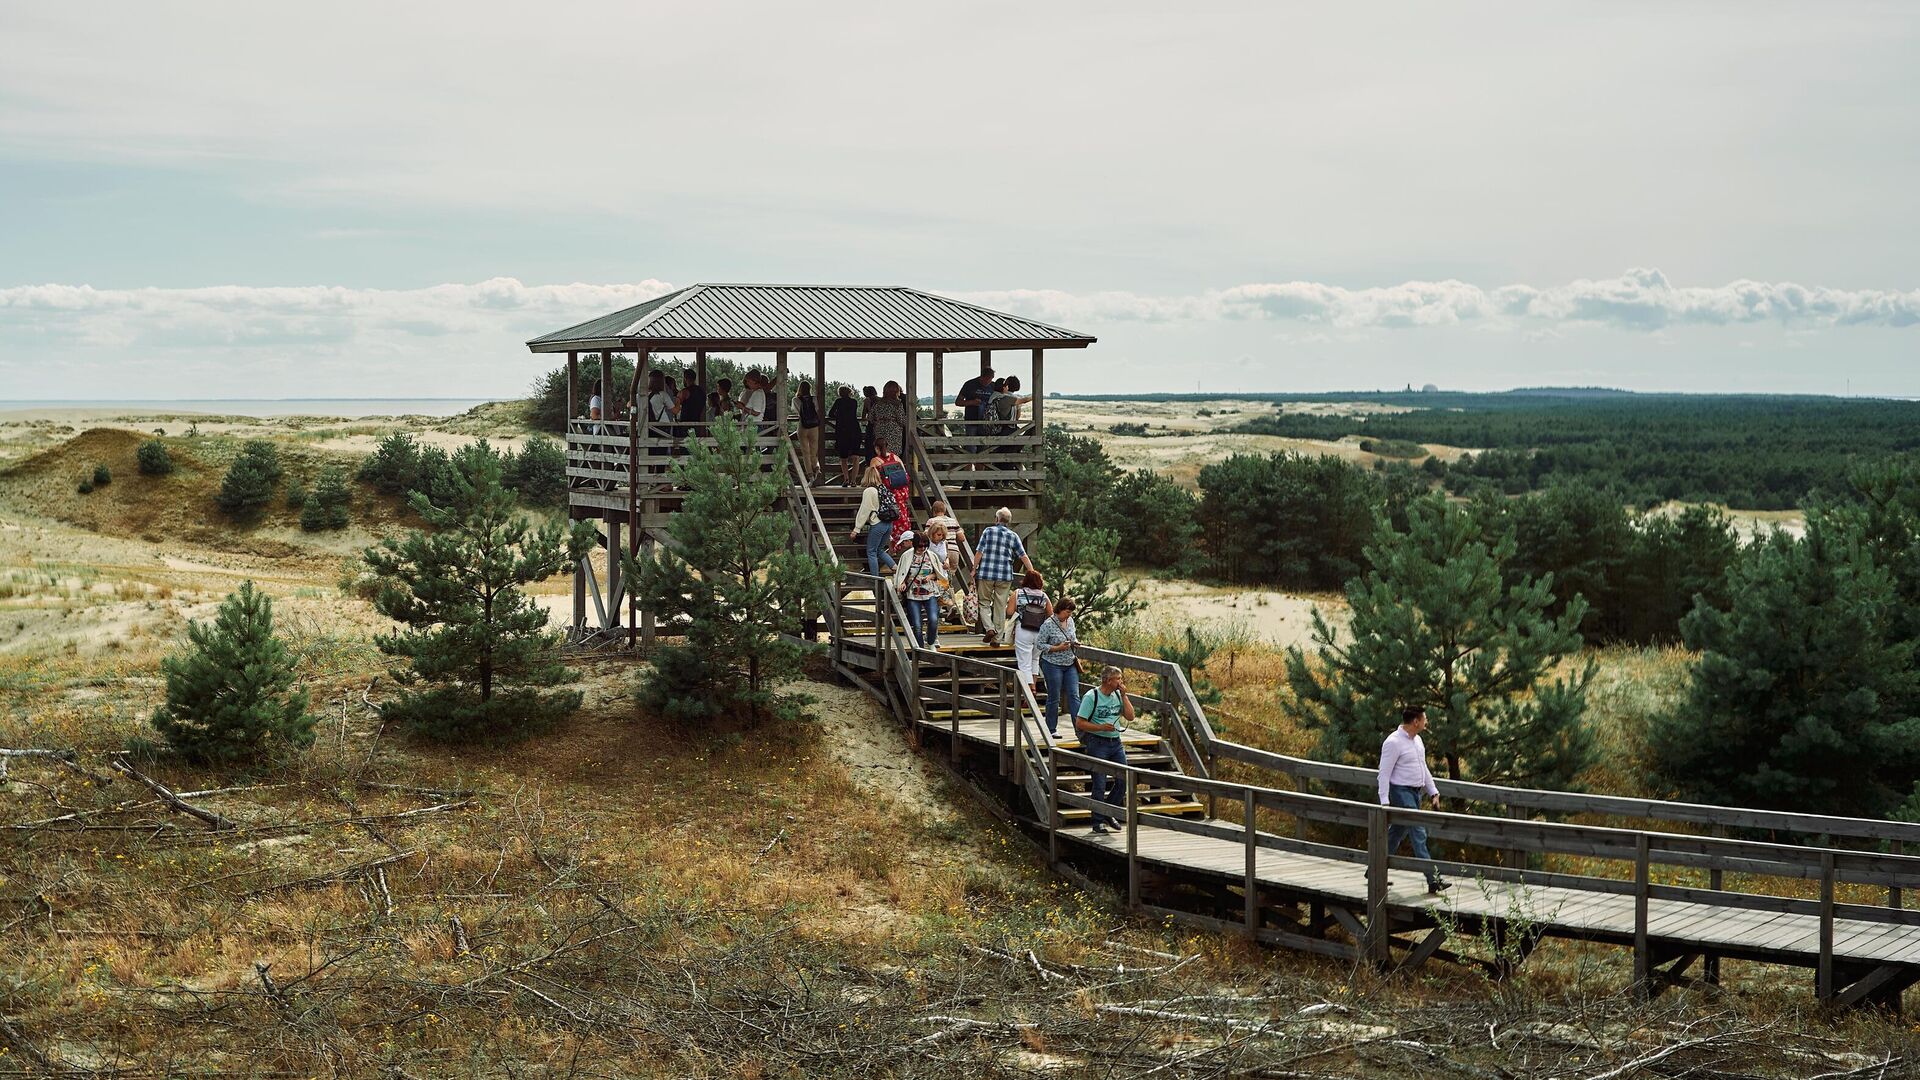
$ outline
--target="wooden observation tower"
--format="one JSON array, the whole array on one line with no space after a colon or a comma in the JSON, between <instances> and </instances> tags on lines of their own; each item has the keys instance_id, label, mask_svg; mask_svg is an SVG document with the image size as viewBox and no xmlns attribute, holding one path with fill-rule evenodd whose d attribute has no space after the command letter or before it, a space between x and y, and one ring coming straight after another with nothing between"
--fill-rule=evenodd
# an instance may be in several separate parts
<instances>
[{"instance_id":1,"label":"wooden observation tower","mask_svg":"<svg viewBox=\"0 0 1920 1080\"><path fill-rule=\"evenodd\" d=\"M812 355L811 386L822 417L830 410L828 354L850 375L848 358L867 356L859 371L872 374L874 355L897 359L909 417L904 446L894 448L912 475L916 520L942 499L971 536L1003 506L1014 510L1016 528L1025 533L1034 525L1043 475L1045 356L1049 350L1086 348L1095 337L911 288L798 285L698 284L531 340L531 352L567 354L569 507L572 518L597 522L608 554L666 540L665 527L681 501L670 471L676 450L706 437L704 422L648 421L644 403L650 373L660 370L709 390L708 355L772 354L771 386L756 436L770 468L791 478L787 509L795 513L797 545L816 546L821 533L802 519L859 497L859 489L817 484L802 472L794 446L792 359ZM574 577L572 639L652 637L653 618L624 587L617 558L608 557L604 575L587 559ZM1016 375L1032 404L1013 419L967 419L949 403L964 380L992 369L996 376ZM634 356L633 376L626 386L612 385L610 357ZM600 356L598 386L580 386L581 357ZM949 356L963 360L965 372L947 372ZM600 419L589 415L593 397L604 403Z\"/></svg>"}]
</instances>

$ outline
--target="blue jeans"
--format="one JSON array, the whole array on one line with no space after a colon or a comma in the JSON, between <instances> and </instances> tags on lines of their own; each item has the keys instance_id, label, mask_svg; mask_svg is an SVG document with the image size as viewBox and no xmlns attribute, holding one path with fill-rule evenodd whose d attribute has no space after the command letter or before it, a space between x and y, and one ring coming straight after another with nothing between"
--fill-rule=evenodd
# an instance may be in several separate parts
<instances>
[{"instance_id":1,"label":"blue jeans","mask_svg":"<svg viewBox=\"0 0 1920 1080\"><path fill-rule=\"evenodd\" d=\"M866 540L866 558L869 575L880 576L880 566L883 562L888 571L892 571L896 565L894 560L887 550L892 530L892 523L877 521L869 528Z\"/></svg>"},{"instance_id":2,"label":"blue jeans","mask_svg":"<svg viewBox=\"0 0 1920 1080\"><path fill-rule=\"evenodd\" d=\"M1419 825L1389 824L1387 834L1387 847L1390 856L1398 851L1403 840L1410 839L1413 853L1418 858L1430 861L1432 857L1428 848L1426 827ZM1389 802L1391 806L1415 810L1420 807L1423 788L1405 785L1389 785ZM1441 880L1436 867L1429 866L1424 871L1429 886Z\"/></svg>"},{"instance_id":3,"label":"blue jeans","mask_svg":"<svg viewBox=\"0 0 1920 1080\"><path fill-rule=\"evenodd\" d=\"M1070 716L1077 705L1079 692L1077 664L1058 665L1042 659L1037 660L1044 678L1048 696L1044 711L1046 725L1050 734L1058 735L1057 725L1063 701Z\"/></svg>"},{"instance_id":4,"label":"blue jeans","mask_svg":"<svg viewBox=\"0 0 1920 1080\"><path fill-rule=\"evenodd\" d=\"M1126 765L1126 753L1120 739L1086 733L1081 736L1081 753L1120 765ZM1104 801L1118 807L1124 807L1125 784L1121 776L1092 771L1090 797L1098 801ZM1096 814L1093 821L1115 827L1119 823L1111 817L1103 818Z\"/></svg>"},{"instance_id":5,"label":"blue jeans","mask_svg":"<svg viewBox=\"0 0 1920 1080\"><path fill-rule=\"evenodd\" d=\"M936 647L941 616L939 597L924 599L903 598L907 619L921 647L930 648Z\"/></svg>"}]
</instances>

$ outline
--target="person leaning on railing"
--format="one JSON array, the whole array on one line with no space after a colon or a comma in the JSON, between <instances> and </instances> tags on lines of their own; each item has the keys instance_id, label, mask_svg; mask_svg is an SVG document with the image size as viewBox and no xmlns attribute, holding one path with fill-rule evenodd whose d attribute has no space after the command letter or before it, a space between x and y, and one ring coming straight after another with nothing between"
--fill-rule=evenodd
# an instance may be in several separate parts
<instances>
[{"instance_id":1,"label":"person leaning on railing","mask_svg":"<svg viewBox=\"0 0 1920 1080\"><path fill-rule=\"evenodd\" d=\"M1072 599L1063 597L1055 601L1051 615L1042 625L1036 636L1035 645L1046 687L1046 700L1044 716L1050 736L1058 737L1057 722L1063 701L1070 710L1079 697L1077 639L1073 616L1076 605Z\"/></svg>"}]
</instances>

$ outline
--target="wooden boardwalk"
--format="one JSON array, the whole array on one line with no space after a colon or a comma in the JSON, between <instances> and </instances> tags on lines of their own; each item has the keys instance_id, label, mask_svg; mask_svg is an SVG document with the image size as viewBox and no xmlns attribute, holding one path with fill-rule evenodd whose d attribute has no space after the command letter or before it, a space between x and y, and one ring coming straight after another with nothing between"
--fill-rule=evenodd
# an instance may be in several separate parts
<instances>
[{"instance_id":1,"label":"wooden boardwalk","mask_svg":"<svg viewBox=\"0 0 1920 1080\"><path fill-rule=\"evenodd\" d=\"M1019 680L1010 649L991 647L962 626L943 627L938 650L918 647L890 587L864 574L863 557L846 538L852 501L845 489L814 490L796 482L803 545L836 554L847 568L826 618L834 664L892 710L920 744L990 793L1047 848L1053 866L1122 885L1133 910L1272 944L1389 967L1416 967L1437 958L1510 972L1547 936L1611 943L1632 949L1636 986L1649 995L1673 985L1717 983L1723 958L1811 968L1820 1001L1899 1009L1903 990L1920 980L1920 912L1904 908L1905 893L1920 886L1920 859L1901 852L1920 841L1920 825L1673 803L1439 781L1448 813L1375 806L1373 771L1270 754L1217 736L1178 666L1155 659L1082 648L1083 666L1117 665L1128 672L1140 729L1125 737L1130 764L1118 768L1081 755L1068 721L1057 739L1043 730L1043 700ZM1430 897L1420 862L1385 850L1391 823L1426 826L1452 890ZM1088 788L1095 767L1124 784L1119 806L1093 802ZM1445 947L1458 934L1490 938L1494 961L1473 960ZM1125 822L1120 830L1098 835L1087 826L1096 809ZM1259 775L1259 782L1221 780L1216 771L1231 761L1234 776ZM1781 881L1797 881L1812 897L1782 895Z\"/></svg>"}]
</instances>

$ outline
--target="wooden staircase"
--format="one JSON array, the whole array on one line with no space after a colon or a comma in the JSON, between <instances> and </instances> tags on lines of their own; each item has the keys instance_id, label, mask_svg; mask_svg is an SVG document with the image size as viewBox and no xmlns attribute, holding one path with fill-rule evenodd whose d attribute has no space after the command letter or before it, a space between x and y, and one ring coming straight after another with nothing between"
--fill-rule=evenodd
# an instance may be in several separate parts
<instances>
[{"instance_id":1,"label":"wooden staircase","mask_svg":"<svg viewBox=\"0 0 1920 1080\"><path fill-rule=\"evenodd\" d=\"M1003 687L1018 680L1012 645L988 645L978 628L946 619L941 626L936 650L913 649L912 697L901 701L923 737L938 732L998 755L1005 745L1003 717L1010 710L1025 727L1022 741L1040 750L1044 761L1048 747L1077 750L1081 744L1071 725L1072 703L1063 703L1059 737L1043 734L1042 713L1033 714ZM895 701L884 681L892 677L877 660L890 643L881 636L898 634L900 621L881 611L881 600L898 611L893 596L876 597L871 581L865 578L865 542L852 536L853 520L860 503L861 489L824 484L808 491L827 535L813 538L817 546L828 545L852 576L844 576L835 588L840 614L835 653L864 662L843 667L883 700ZM1122 739L1130 765L1170 772L1186 771L1161 734L1148 730L1130 730ZM1205 818L1208 809L1191 792L1176 786L1152 786L1139 789L1140 812L1186 818ZM1059 769L1054 779L1063 793L1090 795L1092 778L1086 768ZM1061 827L1086 828L1093 811L1064 806L1058 811ZM1047 702L1044 682L1028 700L1043 711ZM927 515L929 499L915 498L915 517ZM1153 725L1143 708L1135 725L1144 729ZM1034 816L1044 816L1047 807L1034 805Z\"/></svg>"}]
</instances>

